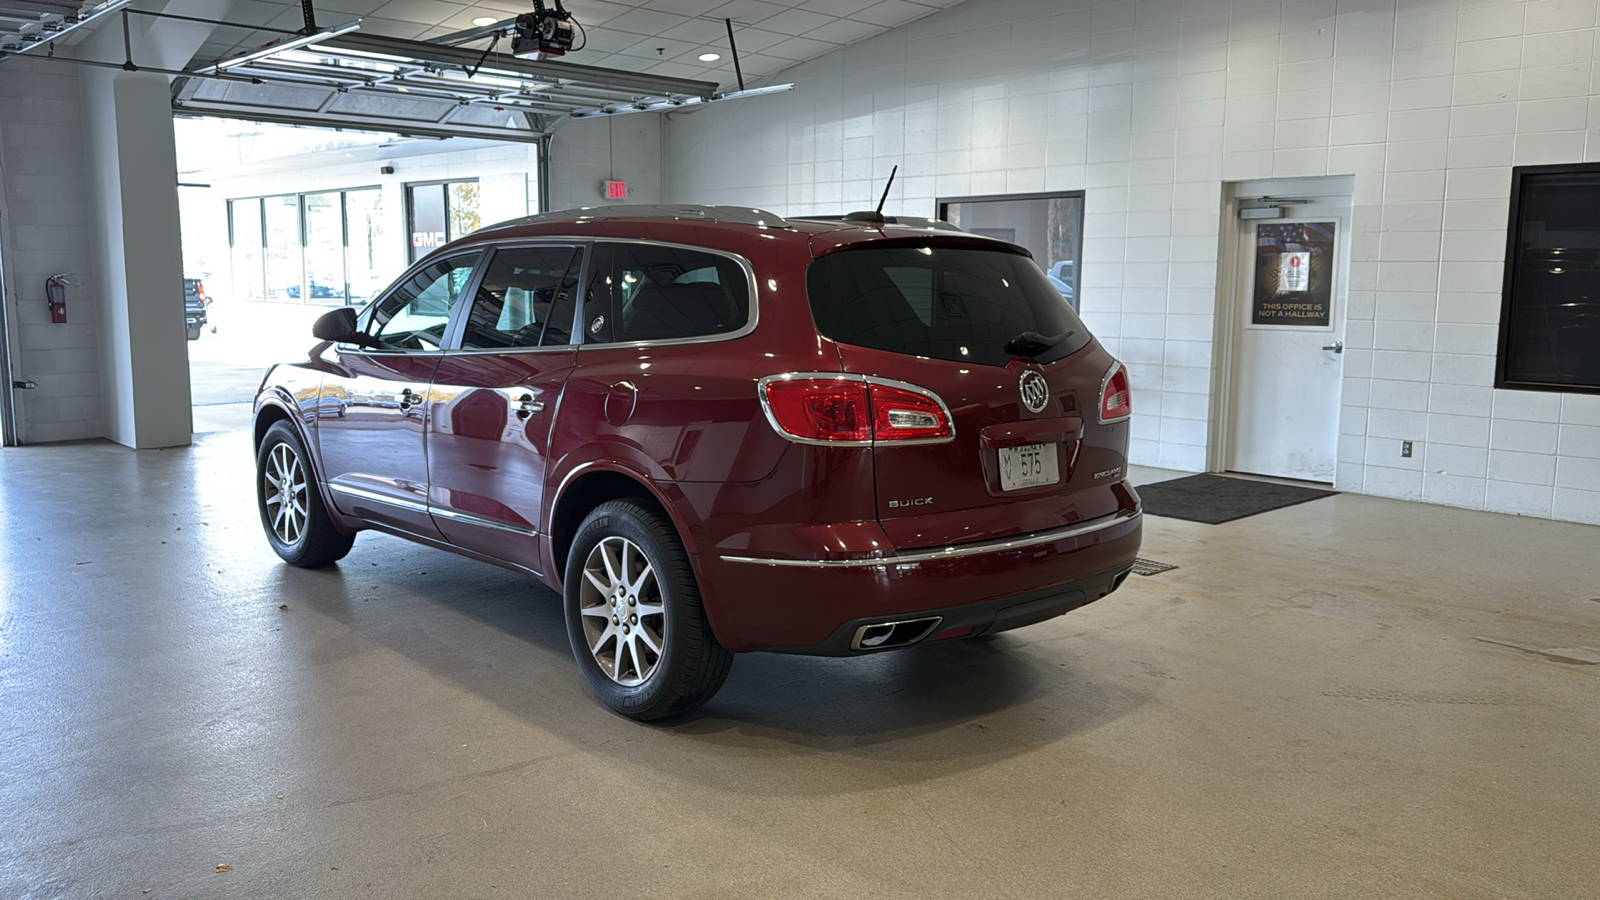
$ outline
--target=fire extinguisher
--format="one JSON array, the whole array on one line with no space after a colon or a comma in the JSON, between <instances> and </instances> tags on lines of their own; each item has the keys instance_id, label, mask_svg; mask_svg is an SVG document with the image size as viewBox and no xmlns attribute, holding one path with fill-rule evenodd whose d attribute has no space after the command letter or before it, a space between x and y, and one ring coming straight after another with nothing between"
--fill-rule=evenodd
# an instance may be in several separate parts
<instances>
[{"instance_id":1,"label":"fire extinguisher","mask_svg":"<svg viewBox=\"0 0 1600 900\"><path fill-rule=\"evenodd\" d=\"M65 274L57 274L49 277L46 284L47 300L52 323L57 324L65 324L67 320L66 315L66 304L65 289L69 282Z\"/></svg>"}]
</instances>

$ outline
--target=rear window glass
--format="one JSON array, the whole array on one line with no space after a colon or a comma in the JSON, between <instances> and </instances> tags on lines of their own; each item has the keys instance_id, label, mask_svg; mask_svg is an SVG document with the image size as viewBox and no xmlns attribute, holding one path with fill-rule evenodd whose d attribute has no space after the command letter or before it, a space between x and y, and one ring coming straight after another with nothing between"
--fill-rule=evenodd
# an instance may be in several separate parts
<instances>
[{"instance_id":1,"label":"rear window glass","mask_svg":"<svg viewBox=\"0 0 1600 900\"><path fill-rule=\"evenodd\" d=\"M1042 363L1067 356L1089 343L1090 334L1069 305L1032 260L1016 253L963 247L868 247L837 251L811 263L806 283L813 316L821 333L838 342L921 356L1000 367L1019 354L1006 351L1006 344L1031 331L1049 348L1032 355Z\"/></svg>"}]
</instances>

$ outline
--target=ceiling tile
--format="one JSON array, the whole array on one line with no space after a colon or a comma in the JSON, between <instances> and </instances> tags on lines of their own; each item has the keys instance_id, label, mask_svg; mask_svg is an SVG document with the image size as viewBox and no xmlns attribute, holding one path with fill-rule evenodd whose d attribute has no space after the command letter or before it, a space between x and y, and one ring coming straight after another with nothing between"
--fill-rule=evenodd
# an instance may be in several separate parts
<instances>
[{"instance_id":1,"label":"ceiling tile","mask_svg":"<svg viewBox=\"0 0 1600 900\"><path fill-rule=\"evenodd\" d=\"M754 28L748 28L740 29L736 27L735 32L735 40L741 56L747 53L762 51L786 40L791 36Z\"/></svg>"},{"instance_id":2,"label":"ceiling tile","mask_svg":"<svg viewBox=\"0 0 1600 900\"><path fill-rule=\"evenodd\" d=\"M423 25L434 25L461 11L461 4L440 2L436 0L392 0L372 14L378 17L400 21L413 22Z\"/></svg>"},{"instance_id":3,"label":"ceiling tile","mask_svg":"<svg viewBox=\"0 0 1600 900\"><path fill-rule=\"evenodd\" d=\"M727 0L651 0L646 4L648 8L660 12L678 14L688 16L699 16L720 5ZM572 0L576 4L586 6L589 0Z\"/></svg>"},{"instance_id":4,"label":"ceiling tile","mask_svg":"<svg viewBox=\"0 0 1600 900\"><path fill-rule=\"evenodd\" d=\"M327 22L337 24L336 17L341 14L348 16L370 16L390 0L317 0L314 7L320 24ZM235 21L234 13L241 4L236 4L227 14L227 21Z\"/></svg>"},{"instance_id":5,"label":"ceiling tile","mask_svg":"<svg viewBox=\"0 0 1600 900\"><path fill-rule=\"evenodd\" d=\"M876 0L805 0L805 2L797 4L799 8L811 12L824 15L840 17L848 16L878 1Z\"/></svg>"},{"instance_id":6,"label":"ceiling tile","mask_svg":"<svg viewBox=\"0 0 1600 900\"><path fill-rule=\"evenodd\" d=\"M796 37L773 46L765 51L766 55L798 61L810 60L821 56L837 48L837 45L830 44L801 37Z\"/></svg>"},{"instance_id":7,"label":"ceiling tile","mask_svg":"<svg viewBox=\"0 0 1600 900\"><path fill-rule=\"evenodd\" d=\"M655 12L647 9L634 9L626 12L606 24L606 28L630 32L639 35L656 35L684 22L686 17Z\"/></svg>"},{"instance_id":8,"label":"ceiling tile","mask_svg":"<svg viewBox=\"0 0 1600 900\"><path fill-rule=\"evenodd\" d=\"M656 64L644 70L650 74L707 81L714 81L719 80L703 66L691 66L669 61Z\"/></svg>"},{"instance_id":9,"label":"ceiling tile","mask_svg":"<svg viewBox=\"0 0 1600 900\"><path fill-rule=\"evenodd\" d=\"M661 33L661 37L700 43L710 43L716 41L726 44L727 38L727 29L724 22L698 18L688 20L681 24Z\"/></svg>"},{"instance_id":10,"label":"ceiling tile","mask_svg":"<svg viewBox=\"0 0 1600 900\"><path fill-rule=\"evenodd\" d=\"M687 42L675 41L657 37L640 41L620 51L620 55L658 61L663 61L672 59L696 49L701 45ZM658 49L664 51L658 53Z\"/></svg>"},{"instance_id":11,"label":"ceiling tile","mask_svg":"<svg viewBox=\"0 0 1600 900\"><path fill-rule=\"evenodd\" d=\"M900 0L884 0L850 16L850 18L890 27L906 23L934 11L931 7Z\"/></svg>"},{"instance_id":12,"label":"ceiling tile","mask_svg":"<svg viewBox=\"0 0 1600 900\"><path fill-rule=\"evenodd\" d=\"M811 30L804 35L813 39L839 44L849 44L885 30L883 26L845 19L835 19L827 24Z\"/></svg>"},{"instance_id":13,"label":"ceiling tile","mask_svg":"<svg viewBox=\"0 0 1600 900\"><path fill-rule=\"evenodd\" d=\"M759 0L732 0L732 1L711 11L708 15L720 19L731 18L736 25L753 25L784 11L787 7Z\"/></svg>"},{"instance_id":14,"label":"ceiling tile","mask_svg":"<svg viewBox=\"0 0 1600 900\"><path fill-rule=\"evenodd\" d=\"M584 0L578 8L570 9L575 19L585 28L592 28L609 23L621 15L635 8L634 6L600 0ZM518 5L517 13L527 12L532 4L524 0L507 0Z\"/></svg>"},{"instance_id":15,"label":"ceiling tile","mask_svg":"<svg viewBox=\"0 0 1600 900\"><path fill-rule=\"evenodd\" d=\"M792 9L777 14L763 21L761 26L768 30L801 37L810 37L813 30L836 20L831 17L816 14L797 9Z\"/></svg>"}]
</instances>

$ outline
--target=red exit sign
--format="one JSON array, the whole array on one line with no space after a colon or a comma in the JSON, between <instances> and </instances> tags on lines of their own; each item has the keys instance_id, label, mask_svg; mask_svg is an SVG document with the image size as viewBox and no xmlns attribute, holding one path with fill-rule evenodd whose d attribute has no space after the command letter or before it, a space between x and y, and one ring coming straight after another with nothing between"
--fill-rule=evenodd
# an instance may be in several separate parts
<instances>
[{"instance_id":1,"label":"red exit sign","mask_svg":"<svg viewBox=\"0 0 1600 900\"><path fill-rule=\"evenodd\" d=\"M607 199L625 199L627 195L627 186L625 181L607 181L605 184L605 195Z\"/></svg>"}]
</instances>

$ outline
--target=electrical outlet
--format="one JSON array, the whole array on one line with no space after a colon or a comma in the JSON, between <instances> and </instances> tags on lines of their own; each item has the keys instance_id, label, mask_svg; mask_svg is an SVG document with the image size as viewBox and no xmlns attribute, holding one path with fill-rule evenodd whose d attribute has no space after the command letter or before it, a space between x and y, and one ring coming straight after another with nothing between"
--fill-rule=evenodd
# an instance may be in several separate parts
<instances>
[{"instance_id":1,"label":"electrical outlet","mask_svg":"<svg viewBox=\"0 0 1600 900\"><path fill-rule=\"evenodd\" d=\"M1409 440L1402 441L1401 453L1401 457L1406 458L1411 458L1413 455L1413 441Z\"/></svg>"}]
</instances>

